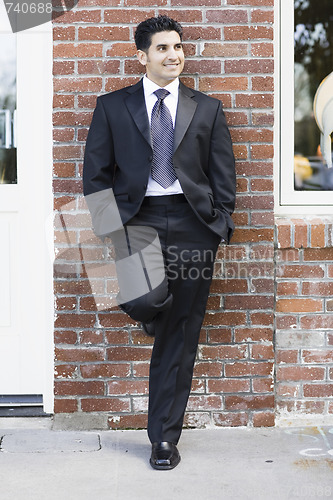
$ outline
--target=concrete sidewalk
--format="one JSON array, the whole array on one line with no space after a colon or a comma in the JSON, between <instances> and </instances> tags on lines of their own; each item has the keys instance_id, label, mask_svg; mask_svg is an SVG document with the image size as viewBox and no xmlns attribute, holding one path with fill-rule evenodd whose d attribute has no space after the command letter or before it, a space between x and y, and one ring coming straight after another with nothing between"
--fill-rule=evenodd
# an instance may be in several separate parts
<instances>
[{"instance_id":1,"label":"concrete sidewalk","mask_svg":"<svg viewBox=\"0 0 333 500\"><path fill-rule=\"evenodd\" d=\"M333 427L275 428L237 428L194 430L184 430L178 447L182 457L180 465L172 471L155 471L149 466L150 446L145 431L92 431L88 432L52 431L52 419L19 419L1 418L0 423L0 500L7 500L96 500L162 500L171 499L180 500L237 499L242 500L333 499Z\"/></svg>"}]
</instances>

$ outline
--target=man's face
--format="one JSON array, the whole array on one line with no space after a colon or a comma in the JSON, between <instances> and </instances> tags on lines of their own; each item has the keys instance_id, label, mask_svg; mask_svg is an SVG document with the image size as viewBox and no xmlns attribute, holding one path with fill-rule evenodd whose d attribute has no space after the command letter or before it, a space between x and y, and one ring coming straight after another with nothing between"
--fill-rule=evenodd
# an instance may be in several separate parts
<instances>
[{"instance_id":1,"label":"man's face","mask_svg":"<svg viewBox=\"0 0 333 500\"><path fill-rule=\"evenodd\" d=\"M170 83L180 75L184 67L184 54L182 44L179 35L176 31L164 31L153 34L151 44L147 53L140 50L137 52L137 56L141 64L147 67L146 68L147 77L161 87L163 87Z\"/></svg>"}]
</instances>

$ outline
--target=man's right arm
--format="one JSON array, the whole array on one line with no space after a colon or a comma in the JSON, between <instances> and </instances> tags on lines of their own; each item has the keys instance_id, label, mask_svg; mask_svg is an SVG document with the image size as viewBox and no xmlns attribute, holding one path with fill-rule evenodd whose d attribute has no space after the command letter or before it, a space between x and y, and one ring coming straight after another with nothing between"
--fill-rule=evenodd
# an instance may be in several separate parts
<instances>
[{"instance_id":1,"label":"man's right arm","mask_svg":"<svg viewBox=\"0 0 333 500\"><path fill-rule=\"evenodd\" d=\"M85 196L107 189L113 188L114 167L115 163L112 133L109 124L101 98L98 98L88 135L86 143L83 171L83 190Z\"/></svg>"},{"instance_id":2,"label":"man's right arm","mask_svg":"<svg viewBox=\"0 0 333 500\"><path fill-rule=\"evenodd\" d=\"M96 107L93 116L86 143L83 171L83 190L88 207L91 214L94 233L102 239L107 236L112 232L123 228L118 208L113 193L113 183L115 164L114 151L112 133L101 98L98 98Z\"/></svg>"}]
</instances>

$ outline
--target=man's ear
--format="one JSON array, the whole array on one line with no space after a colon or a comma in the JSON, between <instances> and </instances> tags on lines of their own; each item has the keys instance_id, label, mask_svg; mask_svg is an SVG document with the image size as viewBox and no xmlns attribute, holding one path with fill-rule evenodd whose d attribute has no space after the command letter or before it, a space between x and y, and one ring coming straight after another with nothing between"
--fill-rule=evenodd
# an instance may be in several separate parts
<instances>
[{"instance_id":1,"label":"man's ear","mask_svg":"<svg viewBox=\"0 0 333 500\"><path fill-rule=\"evenodd\" d=\"M147 62L147 56L146 52L142 51L143 50L138 50L136 54L139 61L143 66L146 66Z\"/></svg>"}]
</instances>

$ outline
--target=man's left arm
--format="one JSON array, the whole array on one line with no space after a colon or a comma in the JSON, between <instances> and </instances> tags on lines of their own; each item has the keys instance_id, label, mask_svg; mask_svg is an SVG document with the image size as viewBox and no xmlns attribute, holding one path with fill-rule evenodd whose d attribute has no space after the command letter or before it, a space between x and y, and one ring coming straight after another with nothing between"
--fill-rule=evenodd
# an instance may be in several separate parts
<instances>
[{"instance_id":1,"label":"man's left arm","mask_svg":"<svg viewBox=\"0 0 333 500\"><path fill-rule=\"evenodd\" d=\"M223 213L228 226L228 242L233 234L234 225L231 216L235 207L236 185L235 160L232 147L232 143L230 134L222 108L221 101L219 103L211 135L210 145L209 166L209 176L210 182L213 192L215 208Z\"/></svg>"}]
</instances>

